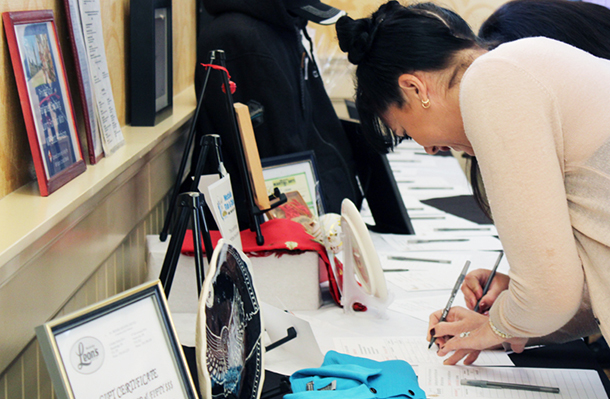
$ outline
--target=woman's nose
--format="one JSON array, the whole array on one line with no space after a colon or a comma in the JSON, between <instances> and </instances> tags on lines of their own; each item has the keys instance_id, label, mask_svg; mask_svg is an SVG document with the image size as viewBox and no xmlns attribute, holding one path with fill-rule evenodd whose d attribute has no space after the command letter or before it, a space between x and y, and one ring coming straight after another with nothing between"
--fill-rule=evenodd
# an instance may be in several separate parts
<instances>
[{"instance_id":1,"label":"woman's nose","mask_svg":"<svg viewBox=\"0 0 610 399\"><path fill-rule=\"evenodd\" d=\"M435 155L439 150L440 149L436 146L433 146L429 147L424 147L424 148L426 152L427 153L431 155Z\"/></svg>"}]
</instances>

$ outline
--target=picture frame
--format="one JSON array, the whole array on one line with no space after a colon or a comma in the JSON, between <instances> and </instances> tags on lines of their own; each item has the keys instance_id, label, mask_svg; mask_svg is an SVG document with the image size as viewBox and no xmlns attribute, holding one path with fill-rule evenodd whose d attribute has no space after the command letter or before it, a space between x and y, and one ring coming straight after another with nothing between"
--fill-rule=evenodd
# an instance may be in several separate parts
<instances>
[{"instance_id":1,"label":"picture frame","mask_svg":"<svg viewBox=\"0 0 610 399\"><path fill-rule=\"evenodd\" d=\"M86 170L82 153L63 59L58 40L57 31L52 10L6 12L2 14L10 54L38 183L41 195L46 197Z\"/></svg>"},{"instance_id":2,"label":"picture frame","mask_svg":"<svg viewBox=\"0 0 610 399\"><path fill-rule=\"evenodd\" d=\"M66 11L69 38L72 49L79 93L79 98L82 109L84 122L88 156L90 165L96 164L104 155L101 133L96 114L95 91L92 80L83 31L82 20L80 15L79 0L64 0L64 7Z\"/></svg>"},{"instance_id":3,"label":"picture frame","mask_svg":"<svg viewBox=\"0 0 610 399\"><path fill-rule=\"evenodd\" d=\"M36 327L37 338L58 398L63 399L78 399L86 397L109 398L121 397L127 394L134 397L165 397L160 395L172 391L172 398L196 399L198 396L169 312L167 301L160 282L156 280L138 286L76 312Z\"/></svg>"},{"instance_id":4,"label":"picture frame","mask_svg":"<svg viewBox=\"0 0 610 399\"><path fill-rule=\"evenodd\" d=\"M172 30L172 13L171 0L130 0L130 88L131 126L153 126L172 114L173 98L173 61Z\"/></svg>"},{"instance_id":5,"label":"picture frame","mask_svg":"<svg viewBox=\"0 0 610 399\"><path fill-rule=\"evenodd\" d=\"M320 179L316 164L315 152L311 151L305 151L296 153L261 159L261 164L263 168L263 175L268 194L271 195L276 187L283 193L294 191L298 191L314 216L319 216L325 214L325 206L319 183Z\"/></svg>"}]
</instances>

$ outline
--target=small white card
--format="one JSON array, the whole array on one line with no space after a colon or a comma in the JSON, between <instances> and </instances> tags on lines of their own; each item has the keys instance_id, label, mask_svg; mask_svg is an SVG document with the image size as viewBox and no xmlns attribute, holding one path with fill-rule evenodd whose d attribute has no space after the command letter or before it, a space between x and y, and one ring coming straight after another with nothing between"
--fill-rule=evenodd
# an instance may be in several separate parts
<instances>
[{"instance_id":1,"label":"small white card","mask_svg":"<svg viewBox=\"0 0 610 399\"><path fill-rule=\"evenodd\" d=\"M235 201L232 191L230 179L230 175L228 174L222 178L208 186L208 191L209 195L207 201L209 207L212 211L215 221L224 240L240 250L242 250L242 245L236 210Z\"/></svg>"}]
</instances>

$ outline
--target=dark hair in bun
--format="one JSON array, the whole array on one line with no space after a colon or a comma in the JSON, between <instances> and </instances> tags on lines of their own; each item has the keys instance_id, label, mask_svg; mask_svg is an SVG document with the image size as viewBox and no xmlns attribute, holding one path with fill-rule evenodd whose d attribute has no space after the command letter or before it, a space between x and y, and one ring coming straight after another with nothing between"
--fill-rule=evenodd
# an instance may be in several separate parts
<instances>
[{"instance_id":1,"label":"dark hair in bun","mask_svg":"<svg viewBox=\"0 0 610 399\"><path fill-rule=\"evenodd\" d=\"M386 152L396 143L393 135L379 118L393 103L401 107L404 103L398 84L398 77L403 74L418 71L434 71L441 70L449 66L454 54L461 50L478 46L478 39L467 23L456 13L431 3L420 3L404 6L396 1L388 1L368 18L355 20L346 16L341 18L336 24L337 34L341 50L348 53L349 61L358 66L356 72L356 104L359 114L363 131L370 144L379 152Z\"/></svg>"}]
</instances>

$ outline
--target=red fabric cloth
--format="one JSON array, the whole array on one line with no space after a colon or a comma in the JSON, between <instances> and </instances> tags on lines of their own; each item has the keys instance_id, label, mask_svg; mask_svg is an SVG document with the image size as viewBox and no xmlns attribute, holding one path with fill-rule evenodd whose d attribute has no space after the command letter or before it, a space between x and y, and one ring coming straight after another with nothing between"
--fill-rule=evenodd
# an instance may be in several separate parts
<instances>
[{"instance_id":1,"label":"red fabric cloth","mask_svg":"<svg viewBox=\"0 0 610 399\"><path fill-rule=\"evenodd\" d=\"M261 232L264 238L264 243L260 247L256 242L256 233L249 230L240 231L243 251L249 256L268 256L272 255L280 256L283 254L298 253L304 251L316 251L324 263L329 276L330 288L331 295L337 304L340 304L340 297L336 285L336 281L331 269L327 253L325 247L321 244L315 241L313 237L307 233L302 225L289 219L274 219L261 224ZM181 251L184 254L191 256L194 254L194 245L192 235L192 231L188 230L184 239ZM212 243L214 248L221 237L219 231L210 231L210 236ZM205 249L202 242L202 248L205 252Z\"/></svg>"}]
</instances>

